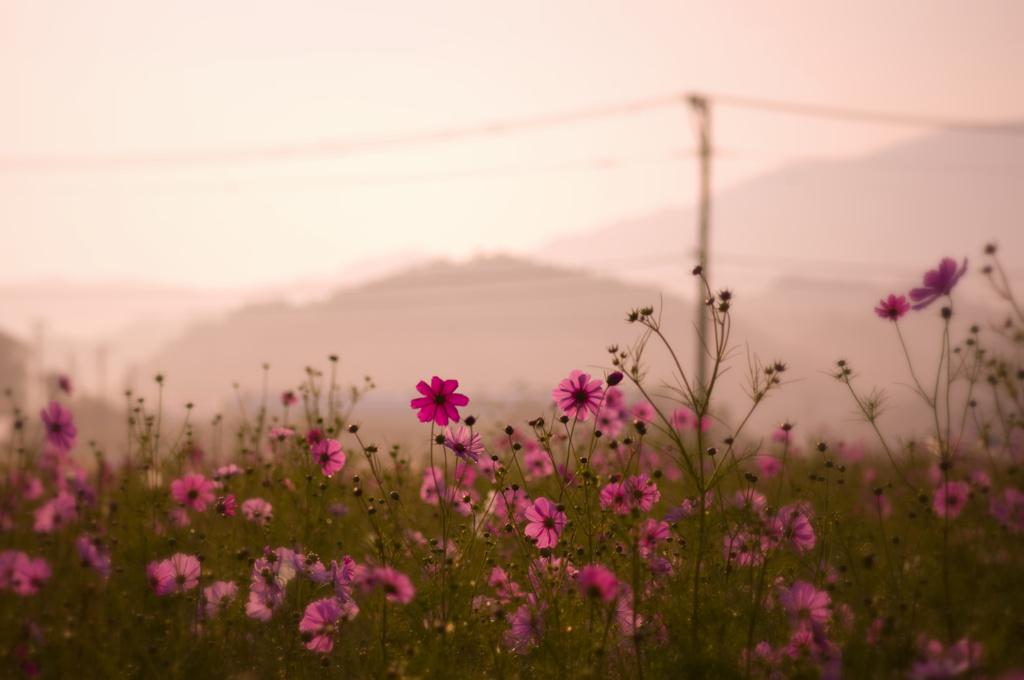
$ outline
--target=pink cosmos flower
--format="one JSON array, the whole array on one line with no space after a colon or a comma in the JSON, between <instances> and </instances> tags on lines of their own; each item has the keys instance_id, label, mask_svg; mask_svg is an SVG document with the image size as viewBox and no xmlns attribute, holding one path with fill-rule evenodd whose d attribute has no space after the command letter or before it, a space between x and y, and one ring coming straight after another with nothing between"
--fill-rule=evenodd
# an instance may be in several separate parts
<instances>
[{"instance_id":1,"label":"pink cosmos flower","mask_svg":"<svg viewBox=\"0 0 1024 680\"><path fill-rule=\"evenodd\" d=\"M990 511L993 517L1004 527L1015 534L1024 532L1024 495L1019 490L1012 488L1006 488L1003 493L1002 497L994 496L990 502Z\"/></svg>"},{"instance_id":2,"label":"pink cosmos flower","mask_svg":"<svg viewBox=\"0 0 1024 680\"><path fill-rule=\"evenodd\" d=\"M294 431L291 429L283 427L273 427L268 433L268 438L274 441L284 441L294 435Z\"/></svg>"},{"instance_id":3,"label":"pink cosmos flower","mask_svg":"<svg viewBox=\"0 0 1024 680\"><path fill-rule=\"evenodd\" d=\"M474 463L479 462L479 455L485 452L480 433L471 433L468 428L460 426L457 432L453 433L451 428L445 428L444 437L444 446L454 452L456 456L464 460L472 459Z\"/></svg>"},{"instance_id":4,"label":"pink cosmos flower","mask_svg":"<svg viewBox=\"0 0 1024 680\"><path fill-rule=\"evenodd\" d=\"M70 396L72 393L72 385L71 380L69 376L65 374L61 374L58 378L58 385L59 389L65 393Z\"/></svg>"},{"instance_id":5,"label":"pink cosmos flower","mask_svg":"<svg viewBox=\"0 0 1024 680\"><path fill-rule=\"evenodd\" d=\"M908 675L909 680L929 680L953 678L962 676L972 670L978 670L981 666L983 649L981 644L963 638L947 650L943 650L942 644L935 640L930 641L924 648L924 658L916 662Z\"/></svg>"},{"instance_id":6,"label":"pink cosmos flower","mask_svg":"<svg viewBox=\"0 0 1024 680\"><path fill-rule=\"evenodd\" d=\"M765 536L738 530L735 536L727 533L723 538L723 556L730 562L742 567L759 565L763 563L765 555L771 546L769 539Z\"/></svg>"},{"instance_id":7,"label":"pink cosmos flower","mask_svg":"<svg viewBox=\"0 0 1024 680\"><path fill-rule=\"evenodd\" d=\"M553 474L555 470L552 464L550 455L544 449L534 445L535 446L528 446L526 452L523 456L523 461L527 468L528 474L532 477L540 479Z\"/></svg>"},{"instance_id":8,"label":"pink cosmos flower","mask_svg":"<svg viewBox=\"0 0 1024 680\"><path fill-rule=\"evenodd\" d=\"M249 601L246 605L246 614L250 617L263 622L270 620L274 611L282 605L284 601L284 590L261 592L254 590L250 590L249 597Z\"/></svg>"},{"instance_id":9,"label":"pink cosmos flower","mask_svg":"<svg viewBox=\"0 0 1024 680\"><path fill-rule=\"evenodd\" d=\"M281 397L281 401L284 406L288 407L298 403L298 399L295 394L292 390L287 390L282 393Z\"/></svg>"},{"instance_id":10,"label":"pink cosmos flower","mask_svg":"<svg viewBox=\"0 0 1024 680\"><path fill-rule=\"evenodd\" d=\"M420 381L415 388L424 396L411 400L411 408L420 409L418 415L420 422L428 422L432 421L441 427L447 426L449 421L458 423L460 418L456 406L467 406L468 398L464 395L454 392L458 387L458 380L444 380L434 375L429 386L425 381Z\"/></svg>"},{"instance_id":11,"label":"pink cosmos flower","mask_svg":"<svg viewBox=\"0 0 1024 680\"><path fill-rule=\"evenodd\" d=\"M524 604L519 607L510 619L511 628L505 633L504 640L505 644L515 652L519 654L526 654L530 648L538 643L543 631L542 613L547 604L543 603L539 607L534 604Z\"/></svg>"},{"instance_id":12,"label":"pink cosmos flower","mask_svg":"<svg viewBox=\"0 0 1024 680\"><path fill-rule=\"evenodd\" d=\"M365 582L375 588L379 586L385 594L387 601L402 604L409 604L415 596L415 589L409 577L405 574L389 567L378 567L373 570Z\"/></svg>"},{"instance_id":13,"label":"pink cosmos flower","mask_svg":"<svg viewBox=\"0 0 1024 680\"><path fill-rule=\"evenodd\" d=\"M966 481L953 481L941 486L936 491L933 502L933 508L938 515L952 519L958 516L962 511L970 493L970 488Z\"/></svg>"},{"instance_id":14,"label":"pink cosmos flower","mask_svg":"<svg viewBox=\"0 0 1024 680\"><path fill-rule=\"evenodd\" d=\"M528 567L528 576L535 592L543 590L548 590L553 586L557 586L563 593L566 589L566 579L574 580L579 570L566 559L550 556L548 557L536 557Z\"/></svg>"},{"instance_id":15,"label":"pink cosmos flower","mask_svg":"<svg viewBox=\"0 0 1024 680\"><path fill-rule=\"evenodd\" d=\"M657 486L647 475L642 474L628 477L623 483L623 487L626 499L629 506L639 508L642 512L646 512L650 511L654 503L660 499L660 492L658 491Z\"/></svg>"},{"instance_id":16,"label":"pink cosmos flower","mask_svg":"<svg viewBox=\"0 0 1024 680\"><path fill-rule=\"evenodd\" d=\"M757 454L756 458L762 477L767 478L773 477L783 470L781 461L767 453Z\"/></svg>"},{"instance_id":17,"label":"pink cosmos flower","mask_svg":"<svg viewBox=\"0 0 1024 680\"><path fill-rule=\"evenodd\" d=\"M928 271L924 276L923 287L911 289L909 296L915 303L912 308L917 311L923 309L943 295L949 295L953 287L965 272L967 267L967 259L965 258L961 267L958 271L956 263L952 258L944 258L941 262L938 269Z\"/></svg>"},{"instance_id":18,"label":"pink cosmos flower","mask_svg":"<svg viewBox=\"0 0 1024 680\"><path fill-rule=\"evenodd\" d=\"M621 482L611 482L603 488L600 494L600 502L602 509L611 509L620 514L627 514L629 511L629 505L626 498L626 490Z\"/></svg>"},{"instance_id":19,"label":"pink cosmos flower","mask_svg":"<svg viewBox=\"0 0 1024 680\"><path fill-rule=\"evenodd\" d=\"M633 591L629 584L624 582L620 582L618 595L616 601L615 608L616 606L615 618L619 625L620 631L624 636L632 636L636 629L643 625L644 619L633 611Z\"/></svg>"},{"instance_id":20,"label":"pink cosmos flower","mask_svg":"<svg viewBox=\"0 0 1024 680\"><path fill-rule=\"evenodd\" d=\"M562 380L552 392L552 396L558 406L567 417L585 421L589 419L590 415L597 413L602 402L602 380L591 380L591 376L577 369L572 371L569 377Z\"/></svg>"},{"instance_id":21,"label":"pink cosmos flower","mask_svg":"<svg viewBox=\"0 0 1024 680\"><path fill-rule=\"evenodd\" d=\"M37 593L43 585L51 576L51 571L46 561L42 558L30 558L24 553L19 552L15 554L13 569L10 578L10 588L19 595L26 596Z\"/></svg>"},{"instance_id":22,"label":"pink cosmos flower","mask_svg":"<svg viewBox=\"0 0 1024 680\"><path fill-rule=\"evenodd\" d=\"M602 565L595 564L586 566L578 572L576 578L580 593L589 598L610 602L614 600L618 592L619 582L614 573Z\"/></svg>"},{"instance_id":23,"label":"pink cosmos flower","mask_svg":"<svg viewBox=\"0 0 1024 680\"><path fill-rule=\"evenodd\" d=\"M311 602L307 607L299 626L308 649L320 653L330 652L333 648L333 638L337 630L337 624L342 614L341 608L334 597Z\"/></svg>"},{"instance_id":24,"label":"pink cosmos flower","mask_svg":"<svg viewBox=\"0 0 1024 680\"><path fill-rule=\"evenodd\" d=\"M217 513L223 516L234 516L238 507L234 494L228 494L225 496L219 497L214 507Z\"/></svg>"},{"instance_id":25,"label":"pink cosmos flower","mask_svg":"<svg viewBox=\"0 0 1024 680\"><path fill-rule=\"evenodd\" d=\"M814 637L811 631L805 627L798 627L793 633L787 646L779 650L794 660L808 659L812 659L816 649Z\"/></svg>"},{"instance_id":26,"label":"pink cosmos flower","mask_svg":"<svg viewBox=\"0 0 1024 680\"><path fill-rule=\"evenodd\" d=\"M632 407L632 415L635 420L649 425L653 420L656 414L654 408L649 402L643 401L639 401Z\"/></svg>"},{"instance_id":27,"label":"pink cosmos flower","mask_svg":"<svg viewBox=\"0 0 1024 680\"><path fill-rule=\"evenodd\" d=\"M743 490L736 491L733 497L733 503L737 509L753 512L763 516L764 511L767 506L767 498L763 494L751 488Z\"/></svg>"},{"instance_id":28,"label":"pink cosmos flower","mask_svg":"<svg viewBox=\"0 0 1024 680\"><path fill-rule=\"evenodd\" d=\"M35 532L48 533L57 530L77 519L76 501L73 495L66 491L61 491L58 495L36 510L34 528Z\"/></svg>"},{"instance_id":29,"label":"pink cosmos flower","mask_svg":"<svg viewBox=\"0 0 1024 680\"><path fill-rule=\"evenodd\" d=\"M182 593L197 586L201 568L198 560L195 556L178 553L163 562L169 563L169 568L172 579L170 592L176 591ZM167 592L160 592L161 596Z\"/></svg>"},{"instance_id":30,"label":"pink cosmos flower","mask_svg":"<svg viewBox=\"0 0 1024 680\"><path fill-rule=\"evenodd\" d=\"M526 509L525 516L529 523L524 531L526 535L537 539L536 544L538 548L549 548L555 546L567 521L565 513L560 510L556 504L544 497L537 499L530 507Z\"/></svg>"},{"instance_id":31,"label":"pink cosmos flower","mask_svg":"<svg viewBox=\"0 0 1024 680\"><path fill-rule=\"evenodd\" d=\"M168 519L168 524L173 527L180 528L188 527L191 522L188 512L183 506L170 510L167 515Z\"/></svg>"},{"instance_id":32,"label":"pink cosmos flower","mask_svg":"<svg viewBox=\"0 0 1024 680\"><path fill-rule=\"evenodd\" d=\"M272 512L272 504L259 497L246 500L241 504L241 509L246 519L257 522L258 524L263 525L273 517Z\"/></svg>"},{"instance_id":33,"label":"pink cosmos flower","mask_svg":"<svg viewBox=\"0 0 1024 680\"><path fill-rule=\"evenodd\" d=\"M332 477L334 473L338 472L344 467L346 460L346 455L342 450L340 445L335 439L327 439L312 445L311 452L313 462L320 465L323 474L328 477Z\"/></svg>"},{"instance_id":34,"label":"pink cosmos flower","mask_svg":"<svg viewBox=\"0 0 1024 680\"><path fill-rule=\"evenodd\" d=\"M699 503L699 499L684 499L679 507L669 508L663 518L664 522L678 522L694 515L698 509ZM704 506L705 510L711 507L714 500L714 491L707 491L704 498Z\"/></svg>"},{"instance_id":35,"label":"pink cosmos flower","mask_svg":"<svg viewBox=\"0 0 1024 680\"><path fill-rule=\"evenodd\" d=\"M263 558L257 559L252 568L250 588L250 593L257 593L261 595L263 604L283 602L288 581L294 576L294 568L277 557L276 553L271 553L273 561Z\"/></svg>"},{"instance_id":36,"label":"pink cosmos flower","mask_svg":"<svg viewBox=\"0 0 1024 680\"><path fill-rule=\"evenodd\" d=\"M77 441L77 429L73 424L71 411L63 407L60 403L52 401L47 409L41 410L40 414L46 429L46 440L62 451L67 451L74 447Z\"/></svg>"},{"instance_id":37,"label":"pink cosmos flower","mask_svg":"<svg viewBox=\"0 0 1024 680\"><path fill-rule=\"evenodd\" d=\"M212 475L215 480L226 479L241 475L244 471L234 463L217 468Z\"/></svg>"},{"instance_id":38,"label":"pink cosmos flower","mask_svg":"<svg viewBox=\"0 0 1024 680\"><path fill-rule=\"evenodd\" d=\"M420 493L421 500L434 505L438 505L441 495L445 489L445 485L442 471L436 467L429 467L424 470L423 482L421 486Z\"/></svg>"},{"instance_id":39,"label":"pink cosmos flower","mask_svg":"<svg viewBox=\"0 0 1024 680\"><path fill-rule=\"evenodd\" d=\"M23 554L19 551L9 550L0 551L0 591L9 588L12 580L16 565L18 561L18 555Z\"/></svg>"},{"instance_id":40,"label":"pink cosmos flower","mask_svg":"<svg viewBox=\"0 0 1024 680\"><path fill-rule=\"evenodd\" d=\"M182 505L190 507L199 512L205 511L207 503L212 502L215 498L213 491L214 487L213 481L207 480L200 474L187 474L182 478L171 482L171 493L173 498Z\"/></svg>"},{"instance_id":41,"label":"pink cosmos flower","mask_svg":"<svg viewBox=\"0 0 1024 680\"><path fill-rule=\"evenodd\" d=\"M779 600L786 609L792 621L802 628L808 624L822 626L828 621L830 598L827 592L817 590L813 585L802 581L796 581L791 588L780 588Z\"/></svg>"},{"instance_id":42,"label":"pink cosmos flower","mask_svg":"<svg viewBox=\"0 0 1024 680\"><path fill-rule=\"evenodd\" d=\"M653 554L659 542L662 542L668 539L670 535L670 530L669 526L666 522L648 519L642 523L638 529L639 541L639 551L642 556L647 557Z\"/></svg>"},{"instance_id":43,"label":"pink cosmos flower","mask_svg":"<svg viewBox=\"0 0 1024 680\"><path fill-rule=\"evenodd\" d=\"M108 579L111 571L111 566L109 553L98 540L86 535L81 535L76 541L76 546L83 564L84 565L92 568L105 579Z\"/></svg>"},{"instance_id":44,"label":"pink cosmos flower","mask_svg":"<svg viewBox=\"0 0 1024 680\"><path fill-rule=\"evenodd\" d=\"M342 601L346 601L351 598L351 587L355 574L356 564L352 558L346 555L340 564L334 560L331 561L331 579L335 592L337 598Z\"/></svg>"},{"instance_id":45,"label":"pink cosmos flower","mask_svg":"<svg viewBox=\"0 0 1024 680\"><path fill-rule=\"evenodd\" d=\"M801 555L815 546L816 538L813 527L803 512L795 506L783 506L769 524L769 534L777 540L788 542L793 549Z\"/></svg>"},{"instance_id":46,"label":"pink cosmos flower","mask_svg":"<svg viewBox=\"0 0 1024 680\"><path fill-rule=\"evenodd\" d=\"M11 488L20 490L21 495L23 500L34 500L42 496L44 489L41 481L36 477L29 473L23 473L18 470L14 470L8 477L8 482Z\"/></svg>"},{"instance_id":47,"label":"pink cosmos flower","mask_svg":"<svg viewBox=\"0 0 1024 680\"><path fill-rule=\"evenodd\" d=\"M237 595L238 587L233 581L230 582L218 581L203 589L205 604L205 615L211 618L228 607L234 600Z\"/></svg>"},{"instance_id":48,"label":"pink cosmos flower","mask_svg":"<svg viewBox=\"0 0 1024 680\"><path fill-rule=\"evenodd\" d=\"M147 579L151 589L159 595L163 595L169 593L173 590L175 583L175 577L170 562L166 560L161 561L154 561L147 565Z\"/></svg>"},{"instance_id":49,"label":"pink cosmos flower","mask_svg":"<svg viewBox=\"0 0 1024 680\"><path fill-rule=\"evenodd\" d=\"M488 585L497 588L496 594L499 600L505 603L509 603L517 598L525 596L521 587L511 579L507 572L499 567L493 567L490 575L488 578Z\"/></svg>"},{"instance_id":50,"label":"pink cosmos flower","mask_svg":"<svg viewBox=\"0 0 1024 680\"><path fill-rule=\"evenodd\" d=\"M903 295L897 296L891 293L887 299L880 300L879 306L874 310L879 317L885 319L895 322L910 310L910 305Z\"/></svg>"}]
</instances>

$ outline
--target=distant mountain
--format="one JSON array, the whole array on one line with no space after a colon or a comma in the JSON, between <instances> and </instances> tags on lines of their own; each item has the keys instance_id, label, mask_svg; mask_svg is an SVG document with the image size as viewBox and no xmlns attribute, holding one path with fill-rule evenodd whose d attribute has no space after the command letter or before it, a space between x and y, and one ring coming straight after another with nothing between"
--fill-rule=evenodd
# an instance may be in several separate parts
<instances>
[{"instance_id":1,"label":"distant mountain","mask_svg":"<svg viewBox=\"0 0 1024 680\"><path fill-rule=\"evenodd\" d=\"M81 283L56 280L0 288L0 333L8 332L28 347L33 355L40 352L47 371L70 374L84 394L110 399L121 393L128 373L138 373L143 364L175 337L197 323L217 321L229 313L253 304L300 304L328 299L338 288L391 274L424 259L419 253L399 252L392 257L371 260L338 272L328 279L303 281L251 290L210 290L143 284L135 282Z\"/></svg>"},{"instance_id":2,"label":"distant mountain","mask_svg":"<svg viewBox=\"0 0 1024 680\"><path fill-rule=\"evenodd\" d=\"M739 271L755 271L761 281L776 280L791 272L824 279L876 280L934 265L944 256L977 258L986 242L997 241L1011 263L1024 258L1024 139L1020 136L943 131L850 161L803 161L713 194L711 217L711 271L714 280L724 285ZM696 211L692 209L663 210L548 243L537 255L545 261L588 268L642 282L660 281L674 291L686 293L690 287L685 272L696 260Z\"/></svg>"},{"instance_id":3,"label":"distant mountain","mask_svg":"<svg viewBox=\"0 0 1024 680\"><path fill-rule=\"evenodd\" d=\"M409 394L417 382L434 374L454 378L477 395L505 396L520 391L549 390L572 369L608 365L606 346L616 342L624 345L638 334L623 321L630 308L658 303L658 293L581 273L538 265L509 257L492 257L457 265L445 262L433 262L360 287L340 291L326 302L296 307L284 304L251 306L216 322L196 326L166 347L147 365L168 375L168 387L218 400L234 382L258 386L263 362L271 365L271 383L278 388L297 386L309 364L325 369L328 355L339 355L339 374L344 381L357 381L370 374L384 394ZM665 300L669 328L680 332L688 327L692 314L688 306L671 297Z\"/></svg>"},{"instance_id":4,"label":"distant mountain","mask_svg":"<svg viewBox=\"0 0 1024 680\"><path fill-rule=\"evenodd\" d=\"M330 354L338 355L339 384L360 384L368 374L378 387L359 412L393 435L395 416L409 428L418 424L407 416L415 384L434 375L458 379L463 392L473 398L472 412L504 419L525 404L531 417L550 400L551 389L575 367L603 376L611 364L606 348L613 343L623 349L636 343L642 328L624 322L629 309L650 305L659 309L666 333L690 378L695 370L694 306L651 288L500 255L460 264L433 262L360 287L338 292L326 302L301 306L274 304L252 306L217 321L195 326L170 344L139 372L140 385L158 373L165 376L165 404L195 403L200 412L235 410L232 385L238 383L243 401L250 403L261 390L263 363L270 364L268 382L272 408L282 390L299 386L309 365L327 374ZM900 433L927 426L926 416L902 384L910 381L892 325L872 313L879 294L869 285L795 280L779 283L771 294L756 297L739 294L734 299L730 357L717 392L717 413L731 424L750 406L746 392L752 360L786 362L785 388L762 405L751 424L751 435L766 435L782 420L796 421L803 436L855 437L868 434L851 414L853 403L846 390L829 375L836 359L847 359L859 374L858 388L866 393L876 386L887 387ZM929 372L936 359L939 322L935 309L905 325L905 336L919 362L915 368ZM652 341L647 353L649 384L659 396L667 394L665 384L675 384L668 353ZM967 314L954 328L959 335L969 321Z\"/></svg>"}]
</instances>

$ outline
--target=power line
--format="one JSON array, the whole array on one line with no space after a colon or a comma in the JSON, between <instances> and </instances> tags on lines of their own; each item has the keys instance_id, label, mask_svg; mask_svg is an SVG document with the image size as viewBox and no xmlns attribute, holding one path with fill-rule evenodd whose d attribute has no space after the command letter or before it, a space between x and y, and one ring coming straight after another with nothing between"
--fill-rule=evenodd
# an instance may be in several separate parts
<instances>
[{"instance_id":1,"label":"power line","mask_svg":"<svg viewBox=\"0 0 1024 680\"><path fill-rule=\"evenodd\" d=\"M1024 124L1016 123L984 123L970 120L901 114L888 112L825 106L776 100L753 98L729 95L715 94L705 96L714 103L741 108L764 110L803 116L839 119L882 124L919 127L940 128L951 131L1001 135L1024 135Z\"/></svg>"},{"instance_id":2,"label":"power line","mask_svg":"<svg viewBox=\"0 0 1024 680\"><path fill-rule=\"evenodd\" d=\"M184 151L162 150L103 155L35 157L0 157L0 173L89 172L127 170L150 170L174 167L205 167L339 158L363 154L410 149L424 146L500 136L686 104L696 98L715 104L804 116L847 120L856 122L945 129L950 131L1000 135L1024 136L1024 124L1011 123L997 124L960 119L912 115L719 94L679 92L660 96L627 101L601 106L457 126L407 131L384 134L246 147L197 149Z\"/></svg>"},{"instance_id":3,"label":"power line","mask_svg":"<svg viewBox=\"0 0 1024 680\"><path fill-rule=\"evenodd\" d=\"M0 158L0 172L100 171L107 170L150 169L173 166L195 166L228 165L340 157L497 136L530 130L634 113L680 104L681 96L674 94L597 107L453 127L367 136L244 148L183 151L156 151L117 155L38 158Z\"/></svg>"},{"instance_id":4,"label":"power line","mask_svg":"<svg viewBox=\"0 0 1024 680\"><path fill-rule=\"evenodd\" d=\"M113 186L118 189L153 191L160 193L182 191L296 191L354 187L404 185L483 180L507 177L526 176L550 173L604 171L633 166L675 162L692 158L695 152L687 150L677 150L669 153L644 156L602 156L547 163L515 164L415 173L391 173L375 175L353 175L336 177L219 179L186 181L121 182ZM58 184L57 189L88 192L95 191L95 183L87 185L77 182L73 184Z\"/></svg>"}]
</instances>

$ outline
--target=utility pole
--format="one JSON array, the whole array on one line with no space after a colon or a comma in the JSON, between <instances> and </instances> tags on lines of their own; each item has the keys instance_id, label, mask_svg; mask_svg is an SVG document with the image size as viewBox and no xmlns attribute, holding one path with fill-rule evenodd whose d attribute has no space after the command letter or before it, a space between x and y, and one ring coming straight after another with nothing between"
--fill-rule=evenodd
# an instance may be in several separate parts
<instances>
[{"instance_id":1,"label":"utility pole","mask_svg":"<svg viewBox=\"0 0 1024 680\"><path fill-rule=\"evenodd\" d=\"M699 182L700 204L698 220L698 259L705 279L709 276L708 267L708 250L710 210L711 120L709 99L698 94L691 94L688 100L697 122L700 153L700 169ZM707 348L706 337L708 312L704 303L706 293L702 279L698 277L697 318L698 341L697 354L697 380L702 389L706 385L707 373Z\"/></svg>"},{"instance_id":2,"label":"utility pole","mask_svg":"<svg viewBox=\"0 0 1024 680\"><path fill-rule=\"evenodd\" d=\"M96 350L97 374L97 381L96 394L97 398L100 402L104 402L106 398L106 377L107 370L106 365L107 353L107 349L106 345L99 345Z\"/></svg>"}]
</instances>

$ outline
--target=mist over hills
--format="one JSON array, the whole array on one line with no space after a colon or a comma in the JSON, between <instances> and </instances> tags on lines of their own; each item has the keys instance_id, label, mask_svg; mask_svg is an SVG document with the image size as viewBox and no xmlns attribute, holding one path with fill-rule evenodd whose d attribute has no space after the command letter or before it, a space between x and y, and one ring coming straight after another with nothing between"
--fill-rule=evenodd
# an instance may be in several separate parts
<instances>
[{"instance_id":1,"label":"mist over hills","mask_svg":"<svg viewBox=\"0 0 1024 680\"><path fill-rule=\"evenodd\" d=\"M457 264L436 261L357 288L341 291L325 302L298 307L276 304L248 307L218 322L199 325L169 344L146 367L148 374L158 370L168 376L167 388L192 400L220 403L233 382L259 387L263 362L271 364L270 381L275 389L297 387L309 365L327 371L329 355L337 355L339 382L359 384L367 374L374 378L377 404L396 403L407 407L417 382L435 375L458 379L463 389L478 398L499 400L544 396L575 367L603 375L602 366L611 366L606 347L613 343L624 347L635 340L639 330L624 323L629 309L659 303L657 292L578 272L539 265L504 255ZM666 329L683 338L681 352L691 355L694 348L688 330L693 308L675 298L665 299Z\"/></svg>"},{"instance_id":2,"label":"mist over hills","mask_svg":"<svg viewBox=\"0 0 1024 680\"><path fill-rule=\"evenodd\" d=\"M691 380L696 371L695 305L653 289L501 255L460 264L437 261L334 295L329 301L297 307L280 304L257 305L187 331L147 364L139 376L165 375L165 403L193 402L200 409L229 407L235 398L231 386L238 382L243 398L252 400L261 389L263 363L269 363L270 398L303 382L307 365L327 373L329 354L338 355L338 380L343 385L359 385L368 374L378 386L358 411L371 422L388 429L396 419L416 427L407 409L417 381L436 375L459 380L462 392L471 396L474 414L508 418L501 406L519 403L532 418L549 405L551 389L573 369L580 368L602 377L611 367L607 346L633 347L643 328L624 322L628 310L652 304L660 313L665 332ZM734 299L730 357L717 391L716 413L727 426L735 424L751 403L746 395L752 362L784 361L786 386L758 408L750 433L763 436L783 420L797 421L803 434L851 438L866 435L866 428L852 416L853 401L830 374L837 359L844 358L855 368L862 392L878 386L889 390L892 421L904 431L927 427L927 416L903 384L911 380L891 324L874 315L877 293L869 285L792 279L759 296L738 296ZM936 309L905 325L904 337L926 375L936 363L941 320ZM663 398L677 382L668 353L653 341L645 354L649 389ZM954 324L955 339L964 335L968 317Z\"/></svg>"},{"instance_id":3,"label":"mist over hills","mask_svg":"<svg viewBox=\"0 0 1024 680\"><path fill-rule=\"evenodd\" d=\"M457 378L476 401L546 402L552 387L575 367L601 374L609 365L606 346L633 344L641 330L622 321L629 309L650 304L661 308L666 329L689 371L693 369L695 282L689 271L695 261L695 210L666 209L549 243L526 257L490 257L459 264L427 260L423 254L404 252L392 258L340 271L335 280L302 282L255 291L202 291L131 285L52 284L0 289L0 325L31 346L33 319L43 319L47 331L42 354L48 370L71 372L88 393L98 394L94 357L98 347L106 348L108 367L104 397L116 397L126 384L142 390L157 372L165 374L168 404L196 403L198 409L220 411L235 401L234 382L250 397L263 383L263 363L270 363L268 382L273 390L296 387L308 366L327 371L329 354L339 355L339 382L358 384L370 374L378 387L366 402L368 410L407 409L416 382L434 375ZM733 414L743 408L747 352L789 364L787 387L763 407L761 425L792 418L807 427L858 430L850 415L851 401L827 374L836 359L844 358L857 368L864 389L889 385L893 421L912 427L922 419L905 386L911 379L892 327L873 315L872 308L887 293L905 293L944 256L970 257L968 273L958 285L954 340L972 323L986 325L1000 314L979 273L981 247L994 240L1019 283L1024 240L1024 140L1018 137L944 131L852 161L808 160L716 193L712 208L711 281L734 291L734 356L721 405ZM920 371L928 374L938 357L938 309L912 315L901 327ZM651 376L668 379L667 357L652 352Z\"/></svg>"},{"instance_id":4,"label":"mist over hills","mask_svg":"<svg viewBox=\"0 0 1024 680\"><path fill-rule=\"evenodd\" d=\"M734 285L738 277L762 293L770 283L795 273L822 279L907 281L915 286L923 270L933 267L944 256L977 258L986 242L997 242L1009 263L1020 263L1024 256L1024 137L961 131L942 131L853 160L806 160L715 193L711 213L711 276L716 285ZM683 273L696 263L696 207L685 209L667 209L621 221L582 235L555 239L537 257L575 267L598 261L600 268L636 282L668 281L675 292L690 292Z\"/></svg>"}]
</instances>

